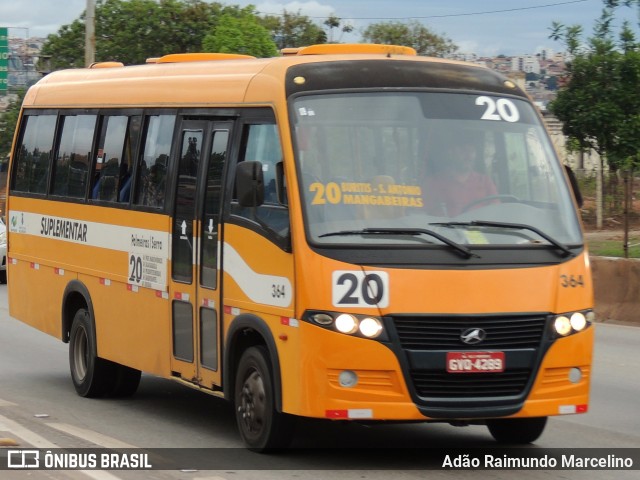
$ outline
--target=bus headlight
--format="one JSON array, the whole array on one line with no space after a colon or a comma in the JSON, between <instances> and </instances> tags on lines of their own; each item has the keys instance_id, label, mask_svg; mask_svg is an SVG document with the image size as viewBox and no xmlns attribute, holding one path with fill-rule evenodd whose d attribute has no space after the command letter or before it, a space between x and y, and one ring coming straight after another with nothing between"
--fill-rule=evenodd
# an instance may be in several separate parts
<instances>
[{"instance_id":1,"label":"bus headlight","mask_svg":"<svg viewBox=\"0 0 640 480\"><path fill-rule=\"evenodd\" d=\"M571 327L576 331L582 331L586 327L587 323L585 315L581 312L576 312L571 315L570 319Z\"/></svg>"},{"instance_id":2,"label":"bus headlight","mask_svg":"<svg viewBox=\"0 0 640 480\"><path fill-rule=\"evenodd\" d=\"M568 336L571 332L571 323L569 319L565 316L561 316L556 318L554 324L554 328L557 333L562 336Z\"/></svg>"},{"instance_id":3,"label":"bus headlight","mask_svg":"<svg viewBox=\"0 0 640 480\"><path fill-rule=\"evenodd\" d=\"M356 332L358 328L358 323L356 318L349 314L340 314L335 320L335 325L336 329L342 333L348 334L352 334Z\"/></svg>"},{"instance_id":4,"label":"bus headlight","mask_svg":"<svg viewBox=\"0 0 640 480\"><path fill-rule=\"evenodd\" d=\"M554 333L559 336L563 337L583 331L591 325L595 319L595 313L591 310L584 311L579 311L558 315L553 321L553 325L552 325Z\"/></svg>"},{"instance_id":5,"label":"bus headlight","mask_svg":"<svg viewBox=\"0 0 640 480\"><path fill-rule=\"evenodd\" d=\"M377 319L368 317L361 320L359 325L359 329L362 334L363 335L368 338L376 338L381 332L383 328L381 322Z\"/></svg>"},{"instance_id":6,"label":"bus headlight","mask_svg":"<svg viewBox=\"0 0 640 480\"><path fill-rule=\"evenodd\" d=\"M352 335L369 339L375 339L385 341L388 339L382 319L378 317L369 315L343 313L341 312L317 311L306 311L302 317L303 320L318 326L348 335Z\"/></svg>"}]
</instances>

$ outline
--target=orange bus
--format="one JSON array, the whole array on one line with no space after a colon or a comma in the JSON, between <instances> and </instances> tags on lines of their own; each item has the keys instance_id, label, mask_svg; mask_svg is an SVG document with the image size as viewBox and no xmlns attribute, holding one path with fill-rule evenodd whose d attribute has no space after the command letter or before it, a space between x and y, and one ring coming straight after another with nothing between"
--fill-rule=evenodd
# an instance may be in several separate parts
<instances>
[{"instance_id":1,"label":"orange bus","mask_svg":"<svg viewBox=\"0 0 640 480\"><path fill-rule=\"evenodd\" d=\"M318 45L266 60L219 54L169 55L138 67L111 63L50 74L27 91L11 157L8 203L8 289L11 315L69 344L70 371L77 393L85 397L132 395L145 371L232 401L242 439L248 447L259 451L288 446L296 416L360 422L415 421L487 425L491 435L501 442L528 443L540 437L549 416L587 412L594 331L593 298L589 259L571 186L537 112L525 93L505 77L478 65L416 56L411 48L380 45ZM36 290L39 301L25 301Z\"/></svg>"}]
</instances>

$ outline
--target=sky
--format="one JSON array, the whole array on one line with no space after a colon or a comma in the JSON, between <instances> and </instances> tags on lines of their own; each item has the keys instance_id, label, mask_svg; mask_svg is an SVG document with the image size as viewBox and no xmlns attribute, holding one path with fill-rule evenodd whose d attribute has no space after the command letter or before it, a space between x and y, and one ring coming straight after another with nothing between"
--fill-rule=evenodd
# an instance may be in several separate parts
<instances>
[{"instance_id":1,"label":"sky","mask_svg":"<svg viewBox=\"0 0 640 480\"><path fill-rule=\"evenodd\" d=\"M566 25L582 25L586 36L592 33L595 20L599 17L603 6L603 0L378 0L323 0L283 2L272 1L216 0L220 3L244 6L252 3L258 12L266 14L281 14L285 8L288 12L298 12L321 24L329 15L333 14L354 26L354 33L341 35L335 31L333 40L345 43L361 41L361 32L371 23L417 20L434 32L447 37L455 43L463 53L475 53L482 56L536 54L543 48L557 52L563 50L563 44L548 39L552 22L557 21ZM0 0L0 27L9 27L10 37L43 36L57 32L62 25L70 24L81 15L86 7L86 0ZM614 24L619 25L624 17L629 19L637 33L637 8L621 8Z\"/></svg>"}]
</instances>

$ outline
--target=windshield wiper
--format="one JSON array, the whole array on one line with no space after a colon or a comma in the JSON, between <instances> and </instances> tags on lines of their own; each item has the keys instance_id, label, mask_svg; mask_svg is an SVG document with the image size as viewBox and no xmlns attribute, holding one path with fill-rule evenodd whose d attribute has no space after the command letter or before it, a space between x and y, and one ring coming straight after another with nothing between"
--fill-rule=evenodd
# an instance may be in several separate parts
<instances>
[{"instance_id":1,"label":"windshield wiper","mask_svg":"<svg viewBox=\"0 0 640 480\"><path fill-rule=\"evenodd\" d=\"M575 253L570 250L567 246L552 237L532 225L503 222L488 221L478 220L466 222L451 222L431 223L430 225L450 227L463 226L470 226L491 227L511 229L527 230L532 231L563 252L565 256L575 256Z\"/></svg>"},{"instance_id":2,"label":"windshield wiper","mask_svg":"<svg viewBox=\"0 0 640 480\"><path fill-rule=\"evenodd\" d=\"M478 255L474 254L470 249L432 230L419 228L367 228L359 230L345 230L321 234L319 237L339 236L348 235L419 235L424 234L435 238L447 245L451 247L465 258L478 257Z\"/></svg>"}]
</instances>

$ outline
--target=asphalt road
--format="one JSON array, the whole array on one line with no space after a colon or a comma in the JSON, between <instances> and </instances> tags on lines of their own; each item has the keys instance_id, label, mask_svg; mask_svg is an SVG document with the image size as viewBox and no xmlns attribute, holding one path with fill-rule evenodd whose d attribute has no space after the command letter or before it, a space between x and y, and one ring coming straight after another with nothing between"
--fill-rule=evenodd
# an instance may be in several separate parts
<instances>
[{"instance_id":1,"label":"asphalt road","mask_svg":"<svg viewBox=\"0 0 640 480\"><path fill-rule=\"evenodd\" d=\"M268 457L248 452L242 448L230 405L221 400L166 380L144 375L138 393L130 399L86 399L77 397L69 376L67 345L9 317L5 285L0 285L0 438L15 440L20 448L36 447L41 448L212 448L222 467L214 471L204 471L200 468L165 471L0 471L1 479L66 479L125 480L134 478L231 480L236 479L365 479L472 478L511 479L516 475L521 478L612 479L638 478L638 472L605 470L525 471L492 470L474 471L423 470L430 460L415 459L416 448L441 448L471 452L496 446L485 427L475 426L460 428L437 424L410 424L369 427L365 425L302 421L293 446L306 448L291 454ZM596 346L590 410L588 414L551 418L545 432L532 448L539 452L559 448L633 448L640 453L640 416L637 411L640 394L640 328L599 323L596 327ZM441 461L441 457L433 456L432 463ZM406 452L393 447L407 447ZM421 468L415 469L414 459Z\"/></svg>"}]
</instances>

